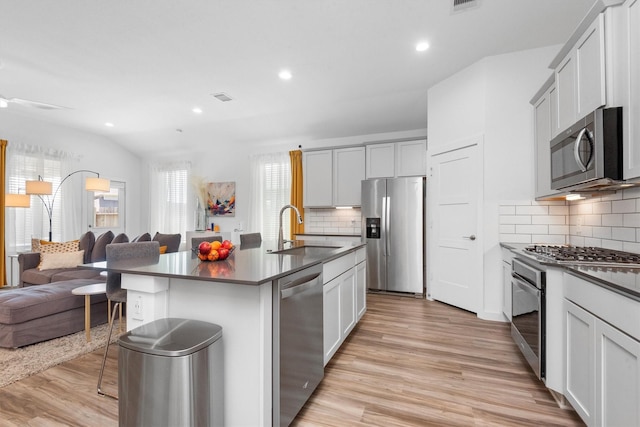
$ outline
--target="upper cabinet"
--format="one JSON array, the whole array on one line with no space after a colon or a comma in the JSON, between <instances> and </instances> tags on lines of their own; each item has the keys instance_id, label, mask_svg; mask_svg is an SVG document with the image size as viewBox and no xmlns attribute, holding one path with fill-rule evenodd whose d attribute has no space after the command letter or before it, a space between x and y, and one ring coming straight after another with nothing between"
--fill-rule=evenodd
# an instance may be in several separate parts
<instances>
[{"instance_id":1,"label":"upper cabinet","mask_svg":"<svg viewBox=\"0 0 640 427\"><path fill-rule=\"evenodd\" d=\"M366 178L386 178L408 176L426 176L426 154L427 144L425 139L404 141L390 143L384 143L370 144L366 146Z\"/></svg>"},{"instance_id":2,"label":"upper cabinet","mask_svg":"<svg viewBox=\"0 0 640 427\"><path fill-rule=\"evenodd\" d=\"M340 149L303 152L303 191L304 207L361 206L360 193L361 182L365 176L365 147L350 147Z\"/></svg>"},{"instance_id":3,"label":"upper cabinet","mask_svg":"<svg viewBox=\"0 0 640 427\"><path fill-rule=\"evenodd\" d=\"M590 112L606 104L606 96L605 65L606 61L605 48L604 13L600 13L579 39L574 46L555 68L555 78L557 94L557 127L552 131L553 136L563 131Z\"/></svg>"},{"instance_id":4,"label":"upper cabinet","mask_svg":"<svg viewBox=\"0 0 640 427\"><path fill-rule=\"evenodd\" d=\"M536 185L535 192L536 198L546 197L557 193L557 191L551 189L550 150L550 145L552 130L557 127L554 113L556 109L555 104L556 87L552 75L545 85L537 95L531 101L534 107L535 154Z\"/></svg>"}]
</instances>

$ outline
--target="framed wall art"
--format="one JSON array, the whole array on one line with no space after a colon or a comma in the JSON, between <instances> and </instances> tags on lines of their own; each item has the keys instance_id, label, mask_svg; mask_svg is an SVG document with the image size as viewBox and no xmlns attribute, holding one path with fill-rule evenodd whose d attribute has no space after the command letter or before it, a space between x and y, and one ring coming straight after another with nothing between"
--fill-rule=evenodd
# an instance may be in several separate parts
<instances>
[{"instance_id":1,"label":"framed wall art","mask_svg":"<svg viewBox=\"0 0 640 427\"><path fill-rule=\"evenodd\" d=\"M207 208L210 216L228 216L230 217L235 216L235 182L220 182L218 183L208 183L207 188Z\"/></svg>"}]
</instances>

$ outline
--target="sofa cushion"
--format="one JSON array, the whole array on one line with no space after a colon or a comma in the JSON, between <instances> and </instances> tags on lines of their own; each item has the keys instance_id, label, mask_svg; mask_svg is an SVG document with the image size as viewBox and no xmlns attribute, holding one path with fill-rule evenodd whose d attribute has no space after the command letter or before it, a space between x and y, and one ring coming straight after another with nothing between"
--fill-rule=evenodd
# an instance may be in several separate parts
<instances>
[{"instance_id":1,"label":"sofa cushion","mask_svg":"<svg viewBox=\"0 0 640 427\"><path fill-rule=\"evenodd\" d=\"M95 242L95 236L92 231L88 231L80 236L79 243L79 249L84 250L84 263L91 263L91 252L94 246Z\"/></svg>"},{"instance_id":2,"label":"sofa cushion","mask_svg":"<svg viewBox=\"0 0 640 427\"><path fill-rule=\"evenodd\" d=\"M106 245L110 244L114 237L114 233L110 230L100 235L98 238L97 238L92 251L91 256L91 261L92 263L106 260Z\"/></svg>"},{"instance_id":3,"label":"sofa cushion","mask_svg":"<svg viewBox=\"0 0 640 427\"><path fill-rule=\"evenodd\" d=\"M110 242L113 243L127 243L129 242L129 238L128 237L125 233L121 233L114 237L114 239Z\"/></svg>"},{"instance_id":4,"label":"sofa cushion","mask_svg":"<svg viewBox=\"0 0 640 427\"><path fill-rule=\"evenodd\" d=\"M44 285L21 288L0 293L0 324L11 324L20 323L64 311L84 306L84 295L74 295L70 292L75 288L96 283L90 279L79 279L70 281L58 282ZM96 295L91 297L93 303L106 300L106 295Z\"/></svg>"},{"instance_id":5,"label":"sofa cushion","mask_svg":"<svg viewBox=\"0 0 640 427\"><path fill-rule=\"evenodd\" d=\"M78 251L57 253L41 253L41 261L38 267L40 271L53 269L66 268L74 268L83 263L84 257L84 253L83 249Z\"/></svg>"},{"instance_id":6,"label":"sofa cushion","mask_svg":"<svg viewBox=\"0 0 640 427\"><path fill-rule=\"evenodd\" d=\"M147 232L138 236L131 241L132 242L138 242L151 241L151 235Z\"/></svg>"},{"instance_id":7,"label":"sofa cushion","mask_svg":"<svg viewBox=\"0 0 640 427\"><path fill-rule=\"evenodd\" d=\"M181 234L164 234L157 232L152 240L159 242L160 246L167 246L166 252L169 253L178 251L180 246Z\"/></svg>"},{"instance_id":8,"label":"sofa cushion","mask_svg":"<svg viewBox=\"0 0 640 427\"><path fill-rule=\"evenodd\" d=\"M61 270L56 270L56 273L51 276L50 279L51 282L65 281L77 279L89 279L93 280L93 283L106 282L106 274L101 276L100 271L91 269L63 269Z\"/></svg>"}]
</instances>

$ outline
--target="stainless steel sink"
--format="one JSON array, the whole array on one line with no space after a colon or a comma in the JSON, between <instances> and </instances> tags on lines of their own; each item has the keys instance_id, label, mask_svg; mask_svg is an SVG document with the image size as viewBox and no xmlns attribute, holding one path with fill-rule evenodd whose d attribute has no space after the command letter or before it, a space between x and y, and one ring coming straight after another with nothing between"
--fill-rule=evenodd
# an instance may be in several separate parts
<instances>
[{"instance_id":1,"label":"stainless steel sink","mask_svg":"<svg viewBox=\"0 0 640 427\"><path fill-rule=\"evenodd\" d=\"M291 248L278 251L271 251L270 253L274 254L291 255L304 256L315 257L319 257L331 254L334 251L340 247L328 246L299 246Z\"/></svg>"}]
</instances>

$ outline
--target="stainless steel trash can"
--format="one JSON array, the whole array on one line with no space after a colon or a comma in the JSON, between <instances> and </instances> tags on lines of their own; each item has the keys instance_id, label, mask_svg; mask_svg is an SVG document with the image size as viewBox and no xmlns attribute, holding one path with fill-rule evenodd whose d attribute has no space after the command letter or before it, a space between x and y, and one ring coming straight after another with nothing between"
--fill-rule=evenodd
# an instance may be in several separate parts
<instances>
[{"instance_id":1,"label":"stainless steel trash can","mask_svg":"<svg viewBox=\"0 0 640 427\"><path fill-rule=\"evenodd\" d=\"M223 372L222 329L219 325L195 320L168 318L154 321L131 330L119 338L118 380L119 400L119 426L220 426L224 425L223 408Z\"/></svg>"}]
</instances>

